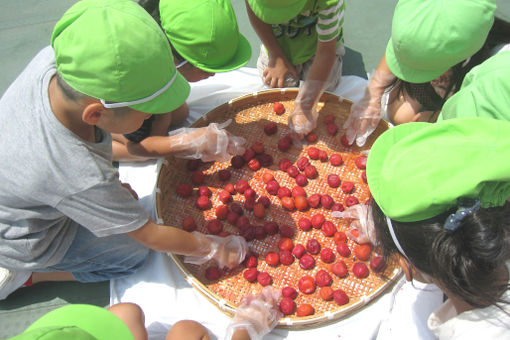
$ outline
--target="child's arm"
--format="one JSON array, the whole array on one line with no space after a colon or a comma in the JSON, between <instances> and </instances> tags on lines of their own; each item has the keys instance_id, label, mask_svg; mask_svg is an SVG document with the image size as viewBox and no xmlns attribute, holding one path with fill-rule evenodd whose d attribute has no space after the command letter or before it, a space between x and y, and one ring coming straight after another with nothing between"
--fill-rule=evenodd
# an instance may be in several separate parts
<instances>
[{"instance_id":1,"label":"child's arm","mask_svg":"<svg viewBox=\"0 0 510 340\"><path fill-rule=\"evenodd\" d=\"M297 73L294 67L285 54L275 37L270 24L265 23L256 16L251 9L247 1L246 3L246 7L249 19L252 26L268 52L269 60L268 66L263 73L265 84L273 88L276 87L283 87L286 75L289 73L296 79L298 79Z\"/></svg>"},{"instance_id":2,"label":"child's arm","mask_svg":"<svg viewBox=\"0 0 510 340\"><path fill-rule=\"evenodd\" d=\"M178 108L171 112L163 114L157 114L153 115L153 121L150 130L150 136L167 136L168 132L172 126L177 126L184 123L189 114L189 106L185 103ZM145 161L152 158L157 157L145 152L141 147L136 154L132 154L128 148L128 143L134 144L136 143L130 142L123 134L112 134L113 161Z\"/></svg>"},{"instance_id":3,"label":"child's arm","mask_svg":"<svg viewBox=\"0 0 510 340\"><path fill-rule=\"evenodd\" d=\"M355 139L358 146L363 146L367 138L376 128L381 118L381 99L385 90L396 78L387 65L384 55L370 80L365 91L364 97L359 101L352 105L350 114L344 125L347 130L346 135L350 144L353 144Z\"/></svg>"},{"instance_id":4,"label":"child's arm","mask_svg":"<svg viewBox=\"0 0 510 340\"><path fill-rule=\"evenodd\" d=\"M323 92L336 58L336 38L328 41L318 41L316 54L306 80L300 87L293 112L289 116L289 126L299 140L315 128L318 115L316 109L316 105Z\"/></svg>"},{"instance_id":5,"label":"child's arm","mask_svg":"<svg viewBox=\"0 0 510 340\"><path fill-rule=\"evenodd\" d=\"M234 136L224 129L225 125L219 125L212 122L209 126L202 128L184 128L177 130L171 132L169 136L150 136L138 143L128 142L127 148L130 154L143 157L156 158L165 157L171 155L175 155L176 157L200 159L206 162L211 161L227 161L231 155L243 154L245 140L240 137Z\"/></svg>"},{"instance_id":6,"label":"child's arm","mask_svg":"<svg viewBox=\"0 0 510 340\"><path fill-rule=\"evenodd\" d=\"M319 81L326 83L329 77L335 61L336 57L336 52L337 40L333 39L329 41L318 41L317 46L316 54L313 61L309 72L306 81L310 80L314 80Z\"/></svg>"},{"instance_id":7,"label":"child's arm","mask_svg":"<svg viewBox=\"0 0 510 340\"><path fill-rule=\"evenodd\" d=\"M233 268L243 261L249 247L243 237L231 235L227 237L222 237L202 234L197 232L190 233L178 228L174 227L156 224L151 218L145 225L138 229L128 233L129 236L151 249L162 252L169 252L180 255L186 255L185 262L200 264L212 259L216 261L220 267L226 267Z\"/></svg>"}]
</instances>

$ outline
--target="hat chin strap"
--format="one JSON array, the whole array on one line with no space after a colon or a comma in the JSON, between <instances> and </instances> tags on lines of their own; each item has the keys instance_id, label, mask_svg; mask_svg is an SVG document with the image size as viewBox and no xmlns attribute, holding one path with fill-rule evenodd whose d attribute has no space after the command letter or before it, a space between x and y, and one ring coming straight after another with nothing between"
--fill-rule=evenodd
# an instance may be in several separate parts
<instances>
[{"instance_id":1,"label":"hat chin strap","mask_svg":"<svg viewBox=\"0 0 510 340\"><path fill-rule=\"evenodd\" d=\"M184 60L181 62L177 65L176 64L176 69L178 69L183 66L187 63L189 62L186 60Z\"/></svg>"},{"instance_id":2,"label":"hat chin strap","mask_svg":"<svg viewBox=\"0 0 510 340\"><path fill-rule=\"evenodd\" d=\"M164 92L171 86L174 81L176 77L178 72L176 70L174 74L172 77L166 85L165 85L160 89L151 95L147 97L138 100L125 102L113 103L106 103L104 99L100 99L100 101L105 108L117 108L130 106L139 104L147 102L152 100Z\"/></svg>"},{"instance_id":3,"label":"hat chin strap","mask_svg":"<svg viewBox=\"0 0 510 340\"><path fill-rule=\"evenodd\" d=\"M410 262L411 262L408 257L405 253L398 240L394 231L394 229L391 220L388 216L386 216L386 220L389 231L393 241L395 245L401 254Z\"/></svg>"}]
</instances>

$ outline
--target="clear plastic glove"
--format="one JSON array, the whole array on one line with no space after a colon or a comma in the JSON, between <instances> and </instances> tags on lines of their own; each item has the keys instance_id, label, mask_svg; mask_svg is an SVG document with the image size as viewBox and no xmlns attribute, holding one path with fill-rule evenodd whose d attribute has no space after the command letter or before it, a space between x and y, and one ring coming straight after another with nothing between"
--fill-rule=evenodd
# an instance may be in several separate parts
<instances>
[{"instance_id":1,"label":"clear plastic glove","mask_svg":"<svg viewBox=\"0 0 510 340\"><path fill-rule=\"evenodd\" d=\"M326 82L317 80L306 80L300 87L294 105L294 110L290 113L288 121L289 128L291 129L293 138L297 139L301 139L315 128L318 119L317 104L324 90Z\"/></svg>"},{"instance_id":2,"label":"clear plastic glove","mask_svg":"<svg viewBox=\"0 0 510 340\"><path fill-rule=\"evenodd\" d=\"M350 145L351 145L356 141L357 146L363 146L368 138L377 127L381 118L381 99L386 88L396 77L392 74L387 74L376 70L373 75L369 80L363 98L351 106L350 114L343 127L346 129L346 136Z\"/></svg>"},{"instance_id":3,"label":"clear plastic glove","mask_svg":"<svg viewBox=\"0 0 510 340\"><path fill-rule=\"evenodd\" d=\"M282 315L279 309L278 303L281 293L280 291L270 286L265 286L259 295L248 295L243 298L238 308L234 317L227 328L225 340L230 340L234 334L236 330L243 329L247 331L251 340L260 340L275 327Z\"/></svg>"},{"instance_id":4,"label":"clear plastic glove","mask_svg":"<svg viewBox=\"0 0 510 340\"><path fill-rule=\"evenodd\" d=\"M233 135L224 129L231 123L231 118L222 124L210 123L207 127L201 128L182 128L169 132L171 146L177 152L173 153L176 157L190 159L201 159L205 162L215 161L224 162L228 161L233 155L238 155L243 154L245 150L244 145L246 141L244 138Z\"/></svg>"},{"instance_id":5,"label":"clear plastic glove","mask_svg":"<svg viewBox=\"0 0 510 340\"><path fill-rule=\"evenodd\" d=\"M184 257L184 262L192 264L200 265L212 259L215 260L220 268L233 268L240 264L244 259L249 249L245 239L240 236L232 235L225 237L204 234L199 232L193 232L199 243L199 250L196 254L190 255Z\"/></svg>"},{"instance_id":6,"label":"clear plastic glove","mask_svg":"<svg viewBox=\"0 0 510 340\"><path fill-rule=\"evenodd\" d=\"M369 205L362 204L358 204L348 208L344 211L334 211L331 216L338 218L342 218L353 219L350 225L350 229L346 232L347 236L359 244L368 243L376 244L376 236L373 218L372 213L372 207ZM351 231L356 230L358 231L358 236L354 235Z\"/></svg>"}]
</instances>

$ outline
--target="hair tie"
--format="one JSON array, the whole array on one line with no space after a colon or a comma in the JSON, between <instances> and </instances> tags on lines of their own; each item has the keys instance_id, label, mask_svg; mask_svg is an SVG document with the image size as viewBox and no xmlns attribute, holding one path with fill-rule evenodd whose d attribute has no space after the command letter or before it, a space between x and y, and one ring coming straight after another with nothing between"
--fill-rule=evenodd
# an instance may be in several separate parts
<instances>
[{"instance_id":1,"label":"hair tie","mask_svg":"<svg viewBox=\"0 0 510 340\"><path fill-rule=\"evenodd\" d=\"M473 200L467 200L459 204L459 207L456 213L449 215L444 224L444 229L450 232L454 232L459 226L462 220L467 216L477 211L480 207L480 200L477 199Z\"/></svg>"}]
</instances>

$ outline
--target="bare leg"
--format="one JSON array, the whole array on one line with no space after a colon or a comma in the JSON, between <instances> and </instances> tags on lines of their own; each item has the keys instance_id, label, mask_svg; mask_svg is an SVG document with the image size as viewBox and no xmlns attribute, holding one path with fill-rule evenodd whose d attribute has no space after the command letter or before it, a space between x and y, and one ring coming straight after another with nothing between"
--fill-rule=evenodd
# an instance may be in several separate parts
<instances>
[{"instance_id":1,"label":"bare leg","mask_svg":"<svg viewBox=\"0 0 510 340\"><path fill-rule=\"evenodd\" d=\"M179 340L183 339L190 340L210 340L209 334L206 328L199 323L191 320L181 320L173 325L167 334L165 340Z\"/></svg>"},{"instance_id":2,"label":"bare leg","mask_svg":"<svg viewBox=\"0 0 510 340\"><path fill-rule=\"evenodd\" d=\"M32 284L39 283L39 282L56 281L76 281L76 280L73 275L69 272L56 271L54 272L33 272L32 275Z\"/></svg>"},{"instance_id":3,"label":"bare leg","mask_svg":"<svg viewBox=\"0 0 510 340\"><path fill-rule=\"evenodd\" d=\"M114 314L122 320L128 327L133 335L135 340L146 340L148 336L145 326L145 317L143 312L141 308L137 305L133 303L118 303L107 309Z\"/></svg>"}]
</instances>

